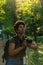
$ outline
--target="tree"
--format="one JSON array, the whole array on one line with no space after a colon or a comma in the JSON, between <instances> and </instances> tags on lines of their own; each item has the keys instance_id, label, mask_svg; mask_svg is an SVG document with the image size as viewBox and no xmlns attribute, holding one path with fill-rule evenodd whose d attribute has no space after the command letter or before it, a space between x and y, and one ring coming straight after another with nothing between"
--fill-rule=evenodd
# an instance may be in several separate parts
<instances>
[{"instance_id":1,"label":"tree","mask_svg":"<svg viewBox=\"0 0 43 65\"><path fill-rule=\"evenodd\" d=\"M7 34L12 34L13 36L14 33L13 28L14 24L17 19L16 12L16 5L15 0L10 0L12 1L8 0L4 0L0 1L1 2L0 5L0 25L6 26L5 27L5 28L1 30L5 31L3 32Z\"/></svg>"},{"instance_id":2,"label":"tree","mask_svg":"<svg viewBox=\"0 0 43 65\"><path fill-rule=\"evenodd\" d=\"M34 21L36 28L36 32L38 36L40 32L40 34L41 34L40 30L41 30L43 22L42 21L43 16L42 16L41 12L42 14L42 9L41 11L42 7L41 4L39 0L30 0L28 1L29 0L21 2L21 4L17 4L17 11L18 15L17 15L19 19L22 19L26 22L24 23L28 23L28 27L27 25L28 28L25 29L29 30L26 32L31 31L30 28ZM34 33L32 31L32 33L30 35ZM40 29L38 29L39 27ZM27 4L27 5L26 6L26 4ZM19 5L20 5L20 6L19 7ZM33 20L32 21L32 19L33 19ZM43 32L42 31L42 33L43 33Z\"/></svg>"}]
</instances>

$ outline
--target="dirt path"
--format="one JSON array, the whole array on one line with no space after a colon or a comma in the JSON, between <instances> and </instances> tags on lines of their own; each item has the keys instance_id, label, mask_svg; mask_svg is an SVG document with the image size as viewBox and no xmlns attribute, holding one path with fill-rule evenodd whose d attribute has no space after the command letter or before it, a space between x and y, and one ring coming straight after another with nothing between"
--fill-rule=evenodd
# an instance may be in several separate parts
<instances>
[{"instance_id":1,"label":"dirt path","mask_svg":"<svg viewBox=\"0 0 43 65\"><path fill-rule=\"evenodd\" d=\"M0 65L5 65L5 63L2 63L2 59L3 49L3 42L1 38L0 39Z\"/></svg>"}]
</instances>

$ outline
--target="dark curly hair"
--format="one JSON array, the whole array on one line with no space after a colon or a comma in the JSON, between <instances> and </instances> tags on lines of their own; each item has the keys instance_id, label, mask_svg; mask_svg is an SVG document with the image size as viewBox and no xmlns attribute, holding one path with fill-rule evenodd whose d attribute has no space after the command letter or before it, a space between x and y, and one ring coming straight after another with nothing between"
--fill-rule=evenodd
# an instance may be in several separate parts
<instances>
[{"instance_id":1,"label":"dark curly hair","mask_svg":"<svg viewBox=\"0 0 43 65\"><path fill-rule=\"evenodd\" d=\"M20 20L17 20L14 25L14 26L15 33L17 29L18 30L19 25L22 25L20 24L24 25L25 28L25 24L24 21Z\"/></svg>"}]
</instances>

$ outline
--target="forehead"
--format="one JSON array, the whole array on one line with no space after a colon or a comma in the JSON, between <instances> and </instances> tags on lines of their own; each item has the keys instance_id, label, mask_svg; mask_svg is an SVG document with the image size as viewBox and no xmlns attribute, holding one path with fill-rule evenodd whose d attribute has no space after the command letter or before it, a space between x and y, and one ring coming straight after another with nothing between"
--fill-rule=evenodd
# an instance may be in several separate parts
<instances>
[{"instance_id":1,"label":"forehead","mask_svg":"<svg viewBox=\"0 0 43 65\"><path fill-rule=\"evenodd\" d=\"M19 27L26 27L22 24L20 24Z\"/></svg>"}]
</instances>

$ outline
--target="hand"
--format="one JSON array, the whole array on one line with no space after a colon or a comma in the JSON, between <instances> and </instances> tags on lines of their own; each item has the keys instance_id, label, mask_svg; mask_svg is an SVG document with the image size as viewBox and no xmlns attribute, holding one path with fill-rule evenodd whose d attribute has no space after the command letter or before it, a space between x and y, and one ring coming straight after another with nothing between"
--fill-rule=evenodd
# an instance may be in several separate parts
<instances>
[{"instance_id":1,"label":"hand","mask_svg":"<svg viewBox=\"0 0 43 65\"><path fill-rule=\"evenodd\" d=\"M31 45L31 48L35 49L33 50L38 49L38 46L34 40Z\"/></svg>"},{"instance_id":2,"label":"hand","mask_svg":"<svg viewBox=\"0 0 43 65\"><path fill-rule=\"evenodd\" d=\"M22 44L22 46L27 47L27 43L25 39Z\"/></svg>"}]
</instances>

